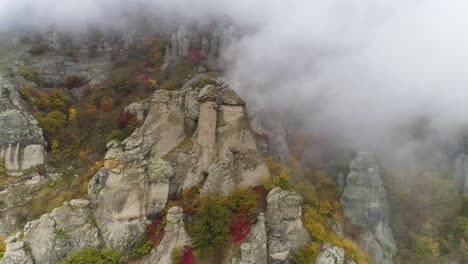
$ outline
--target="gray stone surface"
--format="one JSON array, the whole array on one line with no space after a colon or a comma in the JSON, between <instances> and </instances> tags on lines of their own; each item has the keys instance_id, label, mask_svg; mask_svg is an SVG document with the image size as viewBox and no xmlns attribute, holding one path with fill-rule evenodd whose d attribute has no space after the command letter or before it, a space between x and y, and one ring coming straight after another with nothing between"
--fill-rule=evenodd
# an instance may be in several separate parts
<instances>
[{"instance_id":1,"label":"gray stone surface","mask_svg":"<svg viewBox=\"0 0 468 264\"><path fill-rule=\"evenodd\" d=\"M102 241L99 235L99 230L93 224L91 211L89 207L90 202L87 200L73 200L65 203L61 207L54 209L52 213L41 216L40 219L27 223L24 229L24 236L23 241L20 241L18 236L8 239L7 248L7 253L1 264L17 263L52 264L56 263L65 257L71 251L86 247L99 247L103 245Z\"/></svg>"},{"instance_id":2,"label":"gray stone surface","mask_svg":"<svg viewBox=\"0 0 468 264\"><path fill-rule=\"evenodd\" d=\"M42 131L39 127L37 122L28 111L15 86L7 79L0 76L0 159L7 170L13 171L26 170L34 166L40 165L44 163L45 159L44 141Z\"/></svg>"},{"instance_id":3,"label":"gray stone surface","mask_svg":"<svg viewBox=\"0 0 468 264\"><path fill-rule=\"evenodd\" d=\"M364 252L368 253L375 263L389 264L393 263L393 259L397 250L389 224L389 207L386 193L380 173L380 169L376 161L370 153L358 153L357 157L350 163L350 172L346 179L346 184L341 199L341 204L344 216L348 220L347 224L348 228L361 229L362 231L353 238Z\"/></svg>"},{"instance_id":4,"label":"gray stone surface","mask_svg":"<svg viewBox=\"0 0 468 264\"><path fill-rule=\"evenodd\" d=\"M317 256L315 264L343 264L345 259L345 250L342 248L326 243L327 244L323 245L322 250Z\"/></svg>"},{"instance_id":5,"label":"gray stone surface","mask_svg":"<svg viewBox=\"0 0 468 264\"><path fill-rule=\"evenodd\" d=\"M310 242L310 236L304 227L301 219L302 215L302 208L303 198L296 193L287 191L277 187L270 191L267 197L267 202L266 223L268 239L268 251L269 259L268 263L277 264L284 264L289 263L289 257L294 254L295 251L309 242Z\"/></svg>"},{"instance_id":6,"label":"gray stone surface","mask_svg":"<svg viewBox=\"0 0 468 264\"><path fill-rule=\"evenodd\" d=\"M166 219L167 219L167 225L164 231L165 231L164 236L157 248L153 249L151 253L149 258L143 263L148 264L172 264L171 256L174 249L183 249L183 247L187 245L190 246L191 242L189 237L185 229L183 218L183 211L181 207L176 206L169 209Z\"/></svg>"},{"instance_id":7,"label":"gray stone surface","mask_svg":"<svg viewBox=\"0 0 468 264\"><path fill-rule=\"evenodd\" d=\"M5 241L6 243L6 250L2 260L1 259L0 264L34 264L33 259L25 247L25 243L20 239L20 233L19 233L14 236L10 237Z\"/></svg>"},{"instance_id":8,"label":"gray stone surface","mask_svg":"<svg viewBox=\"0 0 468 264\"><path fill-rule=\"evenodd\" d=\"M241 244L241 253L240 260L235 262L234 264L267 264L268 259L267 246L267 236L265 222L265 216L261 213L257 219L257 223L253 226L251 231L248 237L246 242Z\"/></svg>"}]
</instances>

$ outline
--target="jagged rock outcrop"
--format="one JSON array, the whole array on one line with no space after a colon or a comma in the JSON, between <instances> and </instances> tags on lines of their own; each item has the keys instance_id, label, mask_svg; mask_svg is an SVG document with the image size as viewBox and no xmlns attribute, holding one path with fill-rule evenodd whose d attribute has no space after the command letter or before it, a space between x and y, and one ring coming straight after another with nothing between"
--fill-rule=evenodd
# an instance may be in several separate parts
<instances>
[{"instance_id":1,"label":"jagged rock outcrop","mask_svg":"<svg viewBox=\"0 0 468 264\"><path fill-rule=\"evenodd\" d=\"M389 207L386 193L380 173L380 169L375 159L368 153L358 153L357 157L350 163L350 171L346 178L346 184L341 199L341 204L344 216L347 221L347 230L352 230L352 234L353 238L364 252L368 253L375 263L391 264L396 253L396 247L391 230L388 223L389 219Z\"/></svg>"},{"instance_id":2,"label":"jagged rock outcrop","mask_svg":"<svg viewBox=\"0 0 468 264\"><path fill-rule=\"evenodd\" d=\"M0 264L34 264L33 259L25 247L25 243L20 239L20 232L14 236L10 237L6 240L6 250L2 260L1 259Z\"/></svg>"},{"instance_id":3,"label":"jagged rock outcrop","mask_svg":"<svg viewBox=\"0 0 468 264\"><path fill-rule=\"evenodd\" d=\"M26 67L28 67L32 70L37 71L40 79L44 82L50 85L61 85L67 76L77 76L81 78L83 82L88 82L92 85L98 84L108 79L108 73L111 68L111 62L106 58L98 58L91 60L78 62L70 58L58 56L51 57L47 57L36 60ZM14 69L13 72L14 73L19 69Z\"/></svg>"},{"instance_id":4,"label":"jagged rock outcrop","mask_svg":"<svg viewBox=\"0 0 468 264\"><path fill-rule=\"evenodd\" d=\"M458 155L454 165L454 180L455 184L461 193L466 194L468 194L468 157L465 153L461 153L463 154Z\"/></svg>"},{"instance_id":5,"label":"jagged rock outcrop","mask_svg":"<svg viewBox=\"0 0 468 264\"><path fill-rule=\"evenodd\" d=\"M284 264L289 263L289 258L295 251L309 242L310 242L310 236L304 227L301 219L302 215L302 210L303 198L296 193L287 191L277 187L270 191L267 197L267 203L266 222L268 242L268 251L269 259L268 263L273 264Z\"/></svg>"},{"instance_id":6,"label":"jagged rock outcrop","mask_svg":"<svg viewBox=\"0 0 468 264\"><path fill-rule=\"evenodd\" d=\"M255 138L250 128L243 101L236 94L233 90L210 85L202 88L190 81L179 91L156 91L149 102L148 114L143 125L135 130L133 134L121 143L115 142L109 143L104 165L108 172L107 180L97 199L96 221L102 232L106 245L127 254L144 231L146 218L156 215L164 208L170 196L182 188L188 188L201 185L203 192L214 192L226 195L237 186L257 186L263 178L269 177L269 172L260 152L256 148Z\"/></svg>"},{"instance_id":7,"label":"jagged rock outcrop","mask_svg":"<svg viewBox=\"0 0 468 264\"><path fill-rule=\"evenodd\" d=\"M186 245L191 246L191 241L185 229L183 218L183 208L176 206L169 209L166 217L167 221L167 225L164 231L165 231L164 236L157 248L153 249L149 258L149 259L144 262L146 264L171 264L172 262L171 258L173 250L178 248L181 249Z\"/></svg>"},{"instance_id":8,"label":"jagged rock outcrop","mask_svg":"<svg viewBox=\"0 0 468 264\"><path fill-rule=\"evenodd\" d=\"M322 250L318 255L316 259L316 264L343 264L345 259L345 250L342 248L327 243L323 245Z\"/></svg>"},{"instance_id":9,"label":"jagged rock outcrop","mask_svg":"<svg viewBox=\"0 0 468 264\"><path fill-rule=\"evenodd\" d=\"M39 127L37 122L27 110L23 102L14 85L5 78L0 77L0 160L4 165L7 170L13 171L26 170L32 167L43 164L45 159L44 141L42 131Z\"/></svg>"},{"instance_id":10,"label":"jagged rock outcrop","mask_svg":"<svg viewBox=\"0 0 468 264\"><path fill-rule=\"evenodd\" d=\"M194 30L185 25L180 25L177 29L171 36L171 44L167 46L164 58L164 63L162 67L163 71L190 55L190 49L196 47L195 56L200 56L207 67L212 70L218 70L223 69L228 65L234 61L234 57L235 53L231 50L239 37L238 29L234 25L221 22L216 25L214 30L210 29L211 25L202 23L198 25L197 30ZM199 68L201 73L207 69Z\"/></svg>"},{"instance_id":11,"label":"jagged rock outcrop","mask_svg":"<svg viewBox=\"0 0 468 264\"><path fill-rule=\"evenodd\" d=\"M71 200L60 207L53 210L52 213L41 216L40 219L27 223L24 229L24 236L23 241L18 241L18 238L10 238L8 248L12 252L5 255L11 259L15 258L16 263L54 264L64 258L71 251L86 247L99 247L103 245L102 240L99 235L99 231L93 223L92 211L89 207L90 202L87 200ZM29 250L27 251L23 250L26 246ZM32 257L33 262L29 262Z\"/></svg>"},{"instance_id":12,"label":"jagged rock outcrop","mask_svg":"<svg viewBox=\"0 0 468 264\"><path fill-rule=\"evenodd\" d=\"M54 177L52 174L42 175L36 173L31 175L24 175L20 178L16 178L11 182L3 186L0 186L0 237L7 237L17 230L22 229L25 223L27 216L30 212L31 208L30 204L35 195L45 183L46 185L49 179Z\"/></svg>"},{"instance_id":13,"label":"jagged rock outcrop","mask_svg":"<svg viewBox=\"0 0 468 264\"><path fill-rule=\"evenodd\" d=\"M268 259L267 244L267 235L266 231L265 218L262 212L258 217L257 223L253 226L251 231L248 237L246 242L241 244L240 251L241 249L241 255L239 260L234 260L232 264L267 264Z\"/></svg>"}]
</instances>

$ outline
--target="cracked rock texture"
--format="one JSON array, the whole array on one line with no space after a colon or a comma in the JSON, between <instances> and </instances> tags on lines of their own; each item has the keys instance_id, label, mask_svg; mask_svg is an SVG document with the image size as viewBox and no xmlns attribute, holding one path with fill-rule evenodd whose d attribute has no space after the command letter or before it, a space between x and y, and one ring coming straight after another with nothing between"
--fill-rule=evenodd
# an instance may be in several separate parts
<instances>
[{"instance_id":1,"label":"cracked rock texture","mask_svg":"<svg viewBox=\"0 0 468 264\"><path fill-rule=\"evenodd\" d=\"M350 171L346 178L346 184L341 199L341 203L344 216L347 220L348 229L357 229L361 231L353 238L364 252L365 252L373 259L374 263L391 264L395 255L397 250L389 224L389 206L385 189L380 173L380 169L376 161L370 153L358 153L357 157L350 163Z\"/></svg>"}]
</instances>

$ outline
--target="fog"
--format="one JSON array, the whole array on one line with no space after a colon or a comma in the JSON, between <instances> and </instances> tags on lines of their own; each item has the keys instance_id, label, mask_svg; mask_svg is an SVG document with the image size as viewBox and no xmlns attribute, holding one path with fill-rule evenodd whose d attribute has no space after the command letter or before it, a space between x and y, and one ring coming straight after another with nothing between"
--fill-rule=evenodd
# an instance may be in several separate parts
<instances>
[{"instance_id":1,"label":"fog","mask_svg":"<svg viewBox=\"0 0 468 264\"><path fill-rule=\"evenodd\" d=\"M335 136L338 141L357 149L374 151L404 158L412 156L415 151L437 152L441 145L456 145L460 131L468 122L468 91L467 87L468 37L468 2L461 0L359 0L294 0L290 1L270 0L173 0L167 1L134 0L0 0L0 30L10 30L15 27L44 27L54 24L61 30L82 30L95 23L105 28L129 27L132 21L145 17L179 21L185 19L204 19L212 17L229 17L237 26L248 26L250 30L241 36L238 43L231 47L235 60L226 73L233 80L248 82L238 90L258 107L273 111L288 112L310 129ZM410 126L416 120L424 120L425 137L415 140Z\"/></svg>"}]
</instances>

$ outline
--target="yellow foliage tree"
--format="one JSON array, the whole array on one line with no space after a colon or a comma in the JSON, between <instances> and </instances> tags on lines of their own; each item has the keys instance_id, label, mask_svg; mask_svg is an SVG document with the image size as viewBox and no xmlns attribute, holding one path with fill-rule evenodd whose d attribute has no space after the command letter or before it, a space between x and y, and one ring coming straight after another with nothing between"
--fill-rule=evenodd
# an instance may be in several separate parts
<instances>
[{"instance_id":1,"label":"yellow foliage tree","mask_svg":"<svg viewBox=\"0 0 468 264\"><path fill-rule=\"evenodd\" d=\"M76 118L77 110L74 108L70 108L69 111L69 116L68 120L70 123L74 122Z\"/></svg>"}]
</instances>

